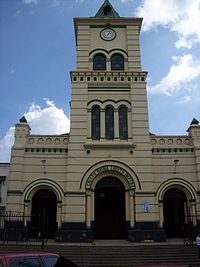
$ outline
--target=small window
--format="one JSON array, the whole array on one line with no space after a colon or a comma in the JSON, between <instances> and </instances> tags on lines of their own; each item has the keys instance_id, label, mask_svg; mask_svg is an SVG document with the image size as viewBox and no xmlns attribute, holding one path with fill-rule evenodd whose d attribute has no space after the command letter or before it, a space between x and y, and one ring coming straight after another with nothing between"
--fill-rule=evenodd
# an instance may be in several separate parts
<instances>
[{"instance_id":1,"label":"small window","mask_svg":"<svg viewBox=\"0 0 200 267\"><path fill-rule=\"evenodd\" d=\"M124 70L124 59L123 55L122 55L118 53L114 54L113 54L111 58L111 70Z\"/></svg>"},{"instance_id":2,"label":"small window","mask_svg":"<svg viewBox=\"0 0 200 267\"><path fill-rule=\"evenodd\" d=\"M100 108L98 107L94 107L92 110L91 118L91 122L92 126L91 124L92 134L92 140L99 140L100 138Z\"/></svg>"},{"instance_id":3,"label":"small window","mask_svg":"<svg viewBox=\"0 0 200 267\"><path fill-rule=\"evenodd\" d=\"M100 53L99 53L95 55L93 59L93 70L106 70L106 59L105 55L104 55Z\"/></svg>"},{"instance_id":4,"label":"small window","mask_svg":"<svg viewBox=\"0 0 200 267\"><path fill-rule=\"evenodd\" d=\"M111 7L108 5L107 4L104 8L104 16L110 16L111 14Z\"/></svg>"},{"instance_id":5,"label":"small window","mask_svg":"<svg viewBox=\"0 0 200 267\"><path fill-rule=\"evenodd\" d=\"M114 140L114 109L111 107L107 107L105 111L105 134L106 140Z\"/></svg>"},{"instance_id":6,"label":"small window","mask_svg":"<svg viewBox=\"0 0 200 267\"><path fill-rule=\"evenodd\" d=\"M119 136L120 140L127 140L128 138L128 125L127 112L127 108L125 107L120 107L119 110Z\"/></svg>"}]
</instances>

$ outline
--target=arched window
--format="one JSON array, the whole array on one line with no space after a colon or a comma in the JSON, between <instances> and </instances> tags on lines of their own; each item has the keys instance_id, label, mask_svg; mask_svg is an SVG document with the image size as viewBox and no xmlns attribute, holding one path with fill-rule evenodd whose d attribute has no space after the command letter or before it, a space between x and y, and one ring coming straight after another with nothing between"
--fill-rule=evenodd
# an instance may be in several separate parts
<instances>
[{"instance_id":1,"label":"arched window","mask_svg":"<svg viewBox=\"0 0 200 267\"><path fill-rule=\"evenodd\" d=\"M127 108L123 106L119 108L119 136L120 140L127 140L128 138L128 123L127 112Z\"/></svg>"},{"instance_id":2,"label":"arched window","mask_svg":"<svg viewBox=\"0 0 200 267\"><path fill-rule=\"evenodd\" d=\"M122 55L118 53L114 54L111 56L111 70L124 70L124 59L123 55Z\"/></svg>"},{"instance_id":3,"label":"arched window","mask_svg":"<svg viewBox=\"0 0 200 267\"><path fill-rule=\"evenodd\" d=\"M106 58L104 54L99 53L97 54L93 57L93 70L106 70Z\"/></svg>"},{"instance_id":4,"label":"arched window","mask_svg":"<svg viewBox=\"0 0 200 267\"><path fill-rule=\"evenodd\" d=\"M107 107L105 111L105 134L106 140L113 140L114 138L114 109L111 107Z\"/></svg>"},{"instance_id":5,"label":"arched window","mask_svg":"<svg viewBox=\"0 0 200 267\"><path fill-rule=\"evenodd\" d=\"M99 140L100 138L100 108L96 106L92 108L91 125L92 123L91 127L92 131L92 140Z\"/></svg>"},{"instance_id":6,"label":"arched window","mask_svg":"<svg viewBox=\"0 0 200 267\"><path fill-rule=\"evenodd\" d=\"M111 14L111 7L108 5L107 4L104 8L104 16L110 16Z\"/></svg>"}]
</instances>

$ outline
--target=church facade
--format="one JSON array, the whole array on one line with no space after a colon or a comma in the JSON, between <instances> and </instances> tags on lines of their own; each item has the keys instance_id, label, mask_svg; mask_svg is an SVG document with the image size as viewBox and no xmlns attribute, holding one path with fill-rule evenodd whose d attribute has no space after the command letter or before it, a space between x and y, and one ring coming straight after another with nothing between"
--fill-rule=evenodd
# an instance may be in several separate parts
<instances>
[{"instance_id":1,"label":"church facade","mask_svg":"<svg viewBox=\"0 0 200 267\"><path fill-rule=\"evenodd\" d=\"M12 148L6 211L24 215L23 225L24 229L28 229L30 236L37 236L41 231L41 223L42 217L46 237L63 242L88 242L98 239L127 239L131 241L139 241L146 240L163 241L171 237L183 237L188 224L198 227L200 216L200 126L195 118L187 129L188 134L184 136L160 136L149 133L146 85L147 72L141 69L140 46L140 31L142 22L142 18L130 18L120 17L109 1L106 0L94 17L74 19L76 42L76 70L71 72L71 102L70 133L59 135L33 135L26 119L22 118L15 128L15 141Z\"/></svg>"}]
</instances>

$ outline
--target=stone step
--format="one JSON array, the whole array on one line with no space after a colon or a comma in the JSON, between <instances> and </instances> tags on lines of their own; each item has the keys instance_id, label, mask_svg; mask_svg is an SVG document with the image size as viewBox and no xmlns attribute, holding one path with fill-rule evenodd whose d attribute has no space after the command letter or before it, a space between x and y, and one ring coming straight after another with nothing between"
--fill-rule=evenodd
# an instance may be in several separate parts
<instances>
[{"instance_id":1,"label":"stone step","mask_svg":"<svg viewBox=\"0 0 200 267\"><path fill-rule=\"evenodd\" d=\"M197 252L195 247L184 247L183 244L170 244L166 245L150 244L133 244L131 243L127 245L102 245L80 244L75 245L63 244L50 244L41 249L41 245L25 244L11 244L0 244L1 251L41 251L55 252L59 253L75 262L79 267L123 267L131 267L138 266L143 264L174 263L190 264L193 267L200 267L200 261L197 256Z\"/></svg>"}]
</instances>

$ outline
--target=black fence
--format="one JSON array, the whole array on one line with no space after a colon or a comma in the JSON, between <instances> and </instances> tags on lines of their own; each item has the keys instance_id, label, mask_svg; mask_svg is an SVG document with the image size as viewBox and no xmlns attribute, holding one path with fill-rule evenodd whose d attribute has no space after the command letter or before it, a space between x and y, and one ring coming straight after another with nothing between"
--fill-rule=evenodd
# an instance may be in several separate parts
<instances>
[{"instance_id":1,"label":"black fence","mask_svg":"<svg viewBox=\"0 0 200 267\"><path fill-rule=\"evenodd\" d=\"M20 242L41 242L43 246L47 241L47 233L45 227L45 220L44 222L42 217L40 223L36 228L35 226L34 221L34 216L24 216L23 214L7 212L5 213L1 213L0 216L0 241L7 243L11 241Z\"/></svg>"},{"instance_id":2,"label":"black fence","mask_svg":"<svg viewBox=\"0 0 200 267\"><path fill-rule=\"evenodd\" d=\"M42 216L36 220L36 216L26 216L23 214L7 212L5 213L0 213L0 241L7 243L11 241L20 242L41 242L42 246L47 243L48 237L48 220L46 220L44 216ZM189 246L194 246L195 238L200 231L200 220L197 218L187 217L185 221L183 233L183 241L184 245ZM195 225L193 224L196 219L197 224Z\"/></svg>"},{"instance_id":3,"label":"black fence","mask_svg":"<svg viewBox=\"0 0 200 267\"><path fill-rule=\"evenodd\" d=\"M183 241L185 246L189 246L193 247L195 245L196 241L196 237L200 232L200 218L195 215L196 216L194 216L188 215L190 216L186 216L185 219L186 222L184 226L184 230ZM195 222L197 223L194 223Z\"/></svg>"}]
</instances>

